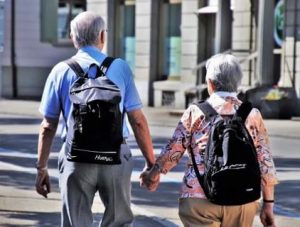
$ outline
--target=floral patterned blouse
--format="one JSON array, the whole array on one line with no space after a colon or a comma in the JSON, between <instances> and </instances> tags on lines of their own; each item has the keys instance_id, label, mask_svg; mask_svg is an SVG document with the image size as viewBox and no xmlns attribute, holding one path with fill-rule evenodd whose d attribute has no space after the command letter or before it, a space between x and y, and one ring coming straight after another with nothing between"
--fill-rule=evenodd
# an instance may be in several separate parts
<instances>
[{"instance_id":1,"label":"floral patterned blouse","mask_svg":"<svg viewBox=\"0 0 300 227\"><path fill-rule=\"evenodd\" d=\"M205 118L203 112L195 105L191 105L184 113L176 128L172 138L162 150L156 162L159 165L161 173L165 174L177 164L186 151L193 151L200 174L204 172L204 153L211 125ZM269 138L261 115L258 109L253 108L246 120L245 124L253 139L257 151L260 167L262 179L262 185L273 185L278 183L274 164L269 145ZM241 103L241 101L237 99L236 93L222 92L216 92L211 95L207 101L211 104L220 115L233 115ZM206 198L202 189L194 172L191 158L189 153L189 158L187 162L182 184L181 193L181 198Z\"/></svg>"}]
</instances>

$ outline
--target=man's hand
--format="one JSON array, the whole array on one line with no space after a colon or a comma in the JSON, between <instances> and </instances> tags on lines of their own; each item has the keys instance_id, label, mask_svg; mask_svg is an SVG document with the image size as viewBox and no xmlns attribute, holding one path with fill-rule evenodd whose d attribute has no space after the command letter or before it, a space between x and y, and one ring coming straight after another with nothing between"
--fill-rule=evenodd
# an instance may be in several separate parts
<instances>
[{"instance_id":1,"label":"man's hand","mask_svg":"<svg viewBox=\"0 0 300 227\"><path fill-rule=\"evenodd\" d=\"M140 178L140 186L145 186L148 190L153 191L155 191L157 188L159 184L160 180L160 173L157 169L155 164L150 170L145 170L141 173Z\"/></svg>"},{"instance_id":2,"label":"man's hand","mask_svg":"<svg viewBox=\"0 0 300 227\"><path fill-rule=\"evenodd\" d=\"M262 223L264 227L275 227L275 220L273 210L273 203L263 203L263 204L260 215L261 223Z\"/></svg>"},{"instance_id":3,"label":"man's hand","mask_svg":"<svg viewBox=\"0 0 300 227\"><path fill-rule=\"evenodd\" d=\"M50 180L49 177L48 170L46 169L38 169L37 172L36 183L35 185L37 193L38 193L47 198L47 194L51 192Z\"/></svg>"},{"instance_id":4,"label":"man's hand","mask_svg":"<svg viewBox=\"0 0 300 227\"><path fill-rule=\"evenodd\" d=\"M40 194L47 198L47 194L50 193L50 182L47 168L47 164L53 139L55 135L59 119L49 118L45 117L42 122L41 125L39 134L38 145L38 156L36 165L37 169L36 185L36 191Z\"/></svg>"}]
</instances>

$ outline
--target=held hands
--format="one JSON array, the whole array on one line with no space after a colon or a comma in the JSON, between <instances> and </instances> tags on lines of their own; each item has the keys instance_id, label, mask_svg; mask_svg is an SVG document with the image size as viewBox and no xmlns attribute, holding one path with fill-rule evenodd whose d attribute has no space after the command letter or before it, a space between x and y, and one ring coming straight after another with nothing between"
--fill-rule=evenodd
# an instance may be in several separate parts
<instances>
[{"instance_id":1,"label":"held hands","mask_svg":"<svg viewBox=\"0 0 300 227\"><path fill-rule=\"evenodd\" d=\"M273 203L263 203L263 204L260 215L261 223L262 223L264 227L275 227L275 220L273 212Z\"/></svg>"},{"instance_id":2,"label":"held hands","mask_svg":"<svg viewBox=\"0 0 300 227\"><path fill-rule=\"evenodd\" d=\"M40 194L46 198L47 198L47 194L50 193L51 189L50 188L50 181L48 172L47 168L42 168L44 169L37 169L36 185L35 183L35 185L37 193Z\"/></svg>"},{"instance_id":3,"label":"held hands","mask_svg":"<svg viewBox=\"0 0 300 227\"><path fill-rule=\"evenodd\" d=\"M144 168L144 169L140 176L140 185L141 187L145 187L149 190L151 191L155 191L157 188L159 184L160 178L160 174L159 170L155 164L150 170L148 168Z\"/></svg>"}]
</instances>

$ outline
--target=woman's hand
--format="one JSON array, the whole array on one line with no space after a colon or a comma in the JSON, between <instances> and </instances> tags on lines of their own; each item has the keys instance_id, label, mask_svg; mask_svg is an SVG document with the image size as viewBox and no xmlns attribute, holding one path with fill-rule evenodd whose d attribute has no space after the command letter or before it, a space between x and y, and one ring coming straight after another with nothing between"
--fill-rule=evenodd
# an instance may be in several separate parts
<instances>
[{"instance_id":1,"label":"woman's hand","mask_svg":"<svg viewBox=\"0 0 300 227\"><path fill-rule=\"evenodd\" d=\"M275 227L275 220L273 211L273 207L274 203L263 203L263 204L260 215L261 223L262 223L264 227Z\"/></svg>"}]
</instances>

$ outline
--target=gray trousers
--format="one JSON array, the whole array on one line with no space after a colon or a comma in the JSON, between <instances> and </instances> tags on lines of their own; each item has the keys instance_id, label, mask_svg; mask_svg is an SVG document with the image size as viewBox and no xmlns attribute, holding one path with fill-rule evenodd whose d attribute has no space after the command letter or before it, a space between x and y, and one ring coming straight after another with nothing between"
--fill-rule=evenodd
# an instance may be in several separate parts
<instances>
[{"instance_id":1,"label":"gray trousers","mask_svg":"<svg viewBox=\"0 0 300 227\"><path fill-rule=\"evenodd\" d=\"M105 208L104 214L101 222L98 226L105 227L109 227L132 226L133 218L133 214L130 207L131 189L131 175L133 168L133 164L131 152L127 144L121 144L121 158L122 164L118 165L106 165L70 162L66 159L65 152L65 146L62 147L58 161L60 176L59 182L60 186L62 202L62 214L61 227L89 227L93 226L93 217L91 209L95 194L98 192Z\"/></svg>"}]
</instances>

